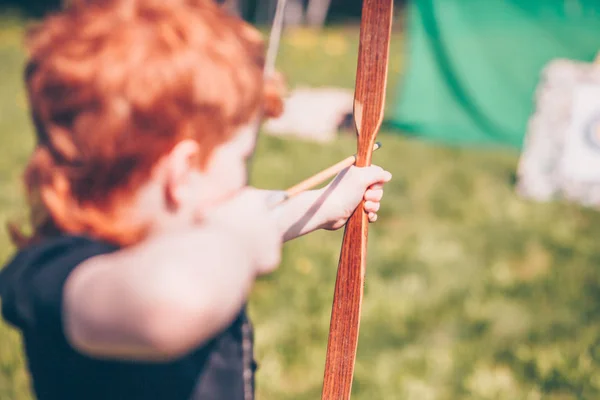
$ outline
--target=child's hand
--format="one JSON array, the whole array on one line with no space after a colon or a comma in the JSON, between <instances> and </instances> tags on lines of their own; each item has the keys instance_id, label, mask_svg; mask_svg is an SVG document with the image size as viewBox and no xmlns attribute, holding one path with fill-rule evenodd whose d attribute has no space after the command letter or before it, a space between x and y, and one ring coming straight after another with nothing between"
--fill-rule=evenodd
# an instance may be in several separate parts
<instances>
[{"instance_id":1,"label":"child's hand","mask_svg":"<svg viewBox=\"0 0 600 400\"><path fill-rule=\"evenodd\" d=\"M373 222L377 220L377 213L380 207L380 202L383 196L383 184L389 182L392 177L391 173L378 166L374 166L359 168L353 166L341 172L331 183L321 190L324 200L322 208L324 212L321 216L324 220L321 226L323 229L334 230L341 228L347 221L361 201L364 199L364 209L368 214L369 221Z\"/></svg>"},{"instance_id":2,"label":"child's hand","mask_svg":"<svg viewBox=\"0 0 600 400\"><path fill-rule=\"evenodd\" d=\"M268 192L252 188L245 188L239 194L212 210L205 216L204 220L228 230L245 246L249 254L255 261L258 275L262 275L271 272L277 268L281 259L281 250L283 243L282 233L273 217L272 213L267 207L267 196Z\"/></svg>"}]
</instances>

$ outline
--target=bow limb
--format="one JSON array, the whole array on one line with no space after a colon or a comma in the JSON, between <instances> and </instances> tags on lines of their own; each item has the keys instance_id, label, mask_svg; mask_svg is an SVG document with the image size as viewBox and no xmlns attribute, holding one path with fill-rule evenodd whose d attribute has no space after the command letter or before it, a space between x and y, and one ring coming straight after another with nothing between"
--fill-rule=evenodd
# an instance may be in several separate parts
<instances>
[{"instance_id":1,"label":"bow limb","mask_svg":"<svg viewBox=\"0 0 600 400\"><path fill-rule=\"evenodd\" d=\"M346 400L350 398L357 348L366 264L368 229L368 218L362 201L350 218L346 226L340 256L334 293L322 394L322 400ZM393 0L364 0L361 21L359 49L354 104L354 116L357 132L357 149L356 166L363 167L370 165L375 140L383 119L393 10Z\"/></svg>"}]
</instances>

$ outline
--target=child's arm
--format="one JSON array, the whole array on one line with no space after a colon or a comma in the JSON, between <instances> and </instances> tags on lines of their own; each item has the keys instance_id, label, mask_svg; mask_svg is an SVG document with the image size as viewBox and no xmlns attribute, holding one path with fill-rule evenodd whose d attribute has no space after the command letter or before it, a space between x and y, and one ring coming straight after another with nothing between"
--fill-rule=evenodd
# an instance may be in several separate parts
<instances>
[{"instance_id":1,"label":"child's arm","mask_svg":"<svg viewBox=\"0 0 600 400\"><path fill-rule=\"evenodd\" d=\"M287 201L282 205L276 208L274 212L280 228L283 233L284 241L288 241L318 229L338 229L344 225L361 200L365 199L365 209L369 214L370 220L374 221L376 216L383 193L382 185L391 179L391 174L377 166L362 168L352 167L343 171L332 182L322 189L305 192Z\"/></svg>"},{"instance_id":2,"label":"child's arm","mask_svg":"<svg viewBox=\"0 0 600 400\"><path fill-rule=\"evenodd\" d=\"M164 360L180 356L206 342L228 326L239 313L257 275L279 264L281 237L275 224L268 222L267 212L253 210L245 220L234 213L226 212L233 220L222 224L212 223L173 234L155 236L138 245L107 255L92 258L78 266L70 275L64 289L63 320L67 337L73 346L81 352L100 357L152 360ZM239 201L248 211L248 198Z\"/></svg>"}]
</instances>

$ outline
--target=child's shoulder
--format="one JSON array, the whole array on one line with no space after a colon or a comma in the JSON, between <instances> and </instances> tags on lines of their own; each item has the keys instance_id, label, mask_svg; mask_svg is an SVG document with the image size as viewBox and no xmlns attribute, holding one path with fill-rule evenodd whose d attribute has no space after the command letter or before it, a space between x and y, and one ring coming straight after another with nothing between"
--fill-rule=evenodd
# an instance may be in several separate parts
<instances>
[{"instance_id":1,"label":"child's shoulder","mask_svg":"<svg viewBox=\"0 0 600 400\"><path fill-rule=\"evenodd\" d=\"M117 247L105 242L85 236L63 234L58 236L45 238L34 242L17 250L17 252L0 273L0 278L10 272L10 270L23 265L38 269L56 262L62 263L71 261L78 258L82 261L92 256L108 253L116 250Z\"/></svg>"},{"instance_id":2,"label":"child's shoulder","mask_svg":"<svg viewBox=\"0 0 600 400\"><path fill-rule=\"evenodd\" d=\"M15 254L0 271L0 297L2 301L2 314L8 322L22 329L38 324L40 318L46 318L45 313L54 309L59 314L62 303L62 290L65 282L70 273L80 264L86 260L97 255L106 254L116 250L115 246L83 236L62 235L41 240L20 249Z\"/></svg>"}]
</instances>

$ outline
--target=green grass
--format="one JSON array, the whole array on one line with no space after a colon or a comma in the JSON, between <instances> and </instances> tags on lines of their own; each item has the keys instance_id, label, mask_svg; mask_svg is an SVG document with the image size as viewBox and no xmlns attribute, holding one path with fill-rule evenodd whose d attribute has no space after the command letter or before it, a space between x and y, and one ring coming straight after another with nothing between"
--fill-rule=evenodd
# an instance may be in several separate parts
<instances>
[{"instance_id":1,"label":"green grass","mask_svg":"<svg viewBox=\"0 0 600 400\"><path fill-rule=\"evenodd\" d=\"M537 400L600 399L600 275L597 271L599 260L600 217L595 212L564 204L533 204L516 198L512 185L518 155L505 151L451 149L383 133L379 137L385 146L375 154L375 162L391 170L395 178L387 188L378 223L371 225L366 288L353 393L353 399L461 400ZM251 312L257 329L258 399L305 400L319 398L335 276L342 236L342 232L318 232L286 245L281 269L258 283L251 300ZM25 212L18 179L33 142L22 90L21 73L23 59L19 23L1 23L0 38L0 224ZM293 84L354 86L357 30L328 30L319 35L304 31L285 33L279 64ZM258 187L284 188L355 151L355 139L347 136L327 146L262 136L255 161L253 179ZM18 336L7 325L0 325L0 400L30 399ZM389 98L393 101L395 78L401 70L401 36L394 37ZM6 260L13 251L3 230L0 234L0 261Z\"/></svg>"},{"instance_id":2,"label":"green grass","mask_svg":"<svg viewBox=\"0 0 600 400\"><path fill-rule=\"evenodd\" d=\"M8 219L19 218L25 211L19 180L23 166L26 161L33 142L31 126L27 116L26 104L21 77L23 60L22 47L22 30L19 20L4 18L0 21L0 78L0 223L0 263L9 258L13 251L4 228ZM22 356L20 339L16 332L3 323L0 327L0 400L29 400L29 384Z\"/></svg>"}]
</instances>

